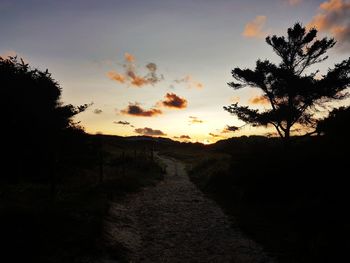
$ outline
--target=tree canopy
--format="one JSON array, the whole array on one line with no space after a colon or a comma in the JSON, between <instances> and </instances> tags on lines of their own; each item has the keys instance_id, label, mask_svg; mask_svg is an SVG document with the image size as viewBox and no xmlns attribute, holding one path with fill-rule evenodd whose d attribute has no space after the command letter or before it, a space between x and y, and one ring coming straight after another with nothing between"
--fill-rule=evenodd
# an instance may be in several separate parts
<instances>
[{"instance_id":1,"label":"tree canopy","mask_svg":"<svg viewBox=\"0 0 350 263\"><path fill-rule=\"evenodd\" d=\"M76 127L76 123L74 123L73 118L75 115L85 110L88 106L87 104L76 107L70 104L64 106L61 100L61 88L56 80L54 80L48 70L42 71L38 69L33 69L21 59L20 60L16 57L10 57L5 59L0 57L0 76L3 120L6 124L7 130L11 133L16 133L19 131L24 134L40 133L41 135L49 133L56 133L63 130Z\"/></svg>"},{"instance_id":2,"label":"tree canopy","mask_svg":"<svg viewBox=\"0 0 350 263\"><path fill-rule=\"evenodd\" d=\"M14 57L4 58L0 57L0 87L2 108L3 136L2 152L6 160L5 162L14 173L7 173L5 177L12 178L12 174L17 174L13 178L18 178L23 175L35 174L37 176L47 176L57 160L59 154L63 151L67 152L72 147L68 140L73 136L81 134L83 130L73 119L75 115L85 110L89 105L74 106L70 104L64 105L61 101L61 87L52 77L48 70L44 71L31 67L21 59Z\"/></svg>"},{"instance_id":3,"label":"tree canopy","mask_svg":"<svg viewBox=\"0 0 350 263\"><path fill-rule=\"evenodd\" d=\"M295 124L299 124L304 127L316 127L315 113L317 112L317 106L322 106L325 102L329 102L335 100L341 100L349 96L346 90L350 84L350 57L328 70L326 74L321 77L317 76L318 71L310 72L310 67L327 59L326 53L330 49L337 43L333 38L327 38L317 39L317 31L315 28L308 30L298 22L294 26L288 29L286 37L273 35L266 38L266 43L271 46L282 62L277 65L267 60L257 60L255 69L242 69L237 67L232 70L234 81L227 84L236 90L246 87L259 89L262 93L264 98L269 102L270 108L262 111L245 106L241 106L236 103L224 107L225 110L235 115L241 120L254 126L266 126L271 125L275 127L279 136L288 141L292 128Z\"/></svg>"}]
</instances>

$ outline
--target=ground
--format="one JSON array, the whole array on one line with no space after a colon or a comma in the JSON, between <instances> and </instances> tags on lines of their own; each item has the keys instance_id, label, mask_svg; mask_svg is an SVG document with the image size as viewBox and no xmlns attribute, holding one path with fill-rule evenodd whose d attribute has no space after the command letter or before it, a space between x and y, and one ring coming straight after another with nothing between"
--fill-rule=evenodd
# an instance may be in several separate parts
<instances>
[{"instance_id":1,"label":"ground","mask_svg":"<svg viewBox=\"0 0 350 263\"><path fill-rule=\"evenodd\" d=\"M129 262L232 262L243 263L276 262L268 256L258 244L244 236L232 220L227 217L215 202L209 199L189 180L183 164L179 161L168 157L156 156L166 167L165 179L155 186L144 188L141 192L131 195L122 202L112 203L105 225L106 237L111 248L117 244L127 248Z\"/></svg>"}]
</instances>

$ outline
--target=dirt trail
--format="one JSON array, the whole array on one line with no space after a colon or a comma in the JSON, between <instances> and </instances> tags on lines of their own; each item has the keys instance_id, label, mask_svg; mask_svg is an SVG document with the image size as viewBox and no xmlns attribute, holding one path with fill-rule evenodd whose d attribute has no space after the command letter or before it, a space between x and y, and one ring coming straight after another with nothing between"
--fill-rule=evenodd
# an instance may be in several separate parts
<instances>
[{"instance_id":1,"label":"dirt trail","mask_svg":"<svg viewBox=\"0 0 350 263\"><path fill-rule=\"evenodd\" d=\"M106 230L110 243L117 242L129 249L131 262L225 262L250 263L274 262L262 250L257 244L245 237L237 228L233 228L226 216L216 203L204 196L189 179L182 163L169 157L157 156L166 166L166 174L164 180L154 187L145 188L142 192L132 195L123 204L114 203L111 208L109 217L106 221Z\"/></svg>"}]
</instances>

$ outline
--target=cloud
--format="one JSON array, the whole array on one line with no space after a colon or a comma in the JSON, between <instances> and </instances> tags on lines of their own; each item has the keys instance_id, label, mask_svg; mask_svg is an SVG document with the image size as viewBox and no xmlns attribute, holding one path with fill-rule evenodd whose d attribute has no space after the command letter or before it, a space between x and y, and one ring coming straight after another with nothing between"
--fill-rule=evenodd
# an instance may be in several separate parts
<instances>
[{"instance_id":1,"label":"cloud","mask_svg":"<svg viewBox=\"0 0 350 263\"><path fill-rule=\"evenodd\" d=\"M114 121L115 124L128 125L130 125L130 123L126 121L117 121L119 122Z\"/></svg>"},{"instance_id":2,"label":"cloud","mask_svg":"<svg viewBox=\"0 0 350 263\"><path fill-rule=\"evenodd\" d=\"M120 83L125 83L126 79L127 78L123 75L115 71L109 71L108 73L107 71L107 76L112 80L114 80Z\"/></svg>"},{"instance_id":3,"label":"cloud","mask_svg":"<svg viewBox=\"0 0 350 263\"><path fill-rule=\"evenodd\" d=\"M236 96L234 96L230 98L230 102L233 103L238 103L240 101L240 97Z\"/></svg>"},{"instance_id":4,"label":"cloud","mask_svg":"<svg viewBox=\"0 0 350 263\"><path fill-rule=\"evenodd\" d=\"M159 102L158 105L161 105L165 107L172 108L182 109L186 108L188 103L186 99L178 96L174 93L167 93L164 100Z\"/></svg>"},{"instance_id":5,"label":"cloud","mask_svg":"<svg viewBox=\"0 0 350 263\"><path fill-rule=\"evenodd\" d=\"M189 140L192 138L188 135L182 135L180 136L175 136L172 138L179 139Z\"/></svg>"},{"instance_id":6,"label":"cloud","mask_svg":"<svg viewBox=\"0 0 350 263\"><path fill-rule=\"evenodd\" d=\"M193 116L189 116L190 122L192 124L199 124L205 122L197 117Z\"/></svg>"},{"instance_id":7,"label":"cloud","mask_svg":"<svg viewBox=\"0 0 350 263\"><path fill-rule=\"evenodd\" d=\"M304 0L288 0L289 5L294 6L301 4L303 1Z\"/></svg>"},{"instance_id":8,"label":"cloud","mask_svg":"<svg viewBox=\"0 0 350 263\"><path fill-rule=\"evenodd\" d=\"M320 8L327 11L336 11L340 10L350 4L345 1L347 0L328 0L330 1L326 1L320 4Z\"/></svg>"},{"instance_id":9,"label":"cloud","mask_svg":"<svg viewBox=\"0 0 350 263\"><path fill-rule=\"evenodd\" d=\"M183 83L184 83L188 84L188 88L193 88L200 89L204 88L204 84L193 79L194 78L190 75L186 75L185 77L179 79L175 79L174 82L178 84Z\"/></svg>"},{"instance_id":10,"label":"cloud","mask_svg":"<svg viewBox=\"0 0 350 263\"><path fill-rule=\"evenodd\" d=\"M231 126L227 125L222 131L222 133L227 133L234 132L240 129L238 128L240 127L235 126Z\"/></svg>"},{"instance_id":11,"label":"cloud","mask_svg":"<svg viewBox=\"0 0 350 263\"><path fill-rule=\"evenodd\" d=\"M144 128L138 128L134 130L136 134L137 133L142 135L155 136L166 136L166 135L163 131L159 130L155 130L151 128L146 127Z\"/></svg>"},{"instance_id":12,"label":"cloud","mask_svg":"<svg viewBox=\"0 0 350 263\"><path fill-rule=\"evenodd\" d=\"M338 47L343 51L349 51L350 47L350 0L329 0L321 3L318 9L318 13L316 14L308 25L308 28L316 27L320 32L330 33L338 41Z\"/></svg>"},{"instance_id":13,"label":"cloud","mask_svg":"<svg viewBox=\"0 0 350 263\"><path fill-rule=\"evenodd\" d=\"M126 52L124 55L125 60L132 63L133 62L135 62L135 57L131 54Z\"/></svg>"},{"instance_id":14,"label":"cloud","mask_svg":"<svg viewBox=\"0 0 350 263\"><path fill-rule=\"evenodd\" d=\"M162 80L164 80L164 76L162 74L159 76L158 77L157 70L157 65L154 63L148 63L146 66L146 67L148 71L147 75L145 77L148 83L153 85L161 81Z\"/></svg>"},{"instance_id":15,"label":"cloud","mask_svg":"<svg viewBox=\"0 0 350 263\"><path fill-rule=\"evenodd\" d=\"M103 111L100 109L96 109L92 112L95 114L101 114Z\"/></svg>"},{"instance_id":16,"label":"cloud","mask_svg":"<svg viewBox=\"0 0 350 263\"><path fill-rule=\"evenodd\" d=\"M217 137L221 137L221 136L216 134L210 133L208 134L211 136L217 138Z\"/></svg>"},{"instance_id":17,"label":"cloud","mask_svg":"<svg viewBox=\"0 0 350 263\"><path fill-rule=\"evenodd\" d=\"M5 53L0 54L0 57L4 59L7 59L9 57L14 57L18 54L13 50L8 50L4 52Z\"/></svg>"},{"instance_id":18,"label":"cloud","mask_svg":"<svg viewBox=\"0 0 350 263\"><path fill-rule=\"evenodd\" d=\"M129 123L130 122L124 121L113 121L114 125L115 124L121 125L135 127Z\"/></svg>"},{"instance_id":19,"label":"cloud","mask_svg":"<svg viewBox=\"0 0 350 263\"><path fill-rule=\"evenodd\" d=\"M257 16L254 20L247 23L242 34L244 37L251 38L262 38L266 36L267 32L264 31L264 28L267 18L266 16Z\"/></svg>"},{"instance_id":20,"label":"cloud","mask_svg":"<svg viewBox=\"0 0 350 263\"><path fill-rule=\"evenodd\" d=\"M249 101L250 104L267 105L271 104L270 103L268 99L263 96L256 96L249 99Z\"/></svg>"},{"instance_id":21,"label":"cloud","mask_svg":"<svg viewBox=\"0 0 350 263\"><path fill-rule=\"evenodd\" d=\"M152 108L148 110L143 109L139 104L140 103L129 103L128 107L127 108L120 111L123 114L135 116L147 117L151 117L162 114L162 111L158 109Z\"/></svg>"},{"instance_id":22,"label":"cloud","mask_svg":"<svg viewBox=\"0 0 350 263\"><path fill-rule=\"evenodd\" d=\"M164 79L163 75L158 76L157 69L157 65L154 63L148 63L145 67L146 74L144 75L139 74L137 70L137 66L135 64L136 61L135 56L129 53L124 53L124 62L122 65L123 69L123 73L118 72L114 70L107 72L107 77L110 79L122 84L125 84L129 86L138 87L142 87L148 85L153 85L159 82Z\"/></svg>"}]
</instances>

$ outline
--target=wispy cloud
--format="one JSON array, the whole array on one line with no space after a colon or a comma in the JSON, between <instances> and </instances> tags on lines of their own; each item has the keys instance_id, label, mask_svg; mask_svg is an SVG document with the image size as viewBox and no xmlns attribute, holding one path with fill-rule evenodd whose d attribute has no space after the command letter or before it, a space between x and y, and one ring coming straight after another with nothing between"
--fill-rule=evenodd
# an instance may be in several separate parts
<instances>
[{"instance_id":1,"label":"wispy cloud","mask_svg":"<svg viewBox=\"0 0 350 263\"><path fill-rule=\"evenodd\" d=\"M130 123L126 121L117 121L119 122L115 121L113 123L117 124L126 125L130 125Z\"/></svg>"},{"instance_id":2,"label":"wispy cloud","mask_svg":"<svg viewBox=\"0 0 350 263\"><path fill-rule=\"evenodd\" d=\"M304 1L302 0L287 0L289 5L294 6L296 6L302 3Z\"/></svg>"},{"instance_id":3,"label":"wispy cloud","mask_svg":"<svg viewBox=\"0 0 350 263\"><path fill-rule=\"evenodd\" d=\"M93 113L96 114L100 114L104 112L100 109L94 109Z\"/></svg>"},{"instance_id":4,"label":"wispy cloud","mask_svg":"<svg viewBox=\"0 0 350 263\"><path fill-rule=\"evenodd\" d=\"M318 29L319 31L329 33L335 37L335 39L339 41L338 45L342 51L350 51L350 0L330 0L324 2L320 4L317 15L316 14L308 25L309 28L314 27Z\"/></svg>"},{"instance_id":5,"label":"wispy cloud","mask_svg":"<svg viewBox=\"0 0 350 263\"><path fill-rule=\"evenodd\" d=\"M188 103L186 99L180 97L174 93L167 93L164 100L159 102L158 105L166 107L171 108L183 109L186 108Z\"/></svg>"},{"instance_id":6,"label":"wispy cloud","mask_svg":"<svg viewBox=\"0 0 350 263\"><path fill-rule=\"evenodd\" d=\"M188 89L189 88L193 88L200 89L204 88L204 84L198 81L194 80L192 76L188 74L184 77L179 79L175 79L174 82L178 84L183 83L187 84Z\"/></svg>"},{"instance_id":7,"label":"wispy cloud","mask_svg":"<svg viewBox=\"0 0 350 263\"><path fill-rule=\"evenodd\" d=\"M151 117L156 116L162 114L162 111L158 109L152 108L148 110L143 109L140 105L139 103L129 103L128 107L127 108L120 111L122 114L136 116L147 117Z\"/></svg>"},{"instance_id":8,"label":"wispy cloud","mask_svg":"<svg viewBox=\"0 0 350 263\"><path fill-rule=\"evenodd\" d=\"M120 83L125 83L126 79L127 78L123 75L115 71L111 71L107 72L108 79L109 77L112 80L116 81Z\"/></svg>"},{"instance_id":9,"label":"wispy cloud","mask_svg":"<svg viewBox=\"0 0 350 263\"><path fill-rule=\"evenodd\" d=\"M143 128L138 128L134 130L136 134L137 133L142 135L153 136L166 136L166 135L163 131L159 130L157 130L147 127Z\"/></svg>"},{"instance_id":10,"label":"wispy cloud","mask_svg":"<svg viewBox=\"0 0 350 263\"><path fill-rule=\"evenodd\" d=\"M197 117L193 116L189 116L190 121L189 119L190 124L200 124L204 122L204 121L200 119Z\"/></svg>"},{"instance_id":11,"label":"wispy cloud","mask_svg":"<svg viewBox=\"0 0 350 263\"><path fill-rule=\"evenodd\" d=\"M124 57L126 61L131 63L135 62L135 57L131 54L126 52L124 55Z\"/></svg>"},{"instance_id":12,"label":"wispy cloud","mask_svg":"<svg viewBox=\"0 0 350 263\"><path fill-rule=\"evenodd\" d=\"M262 38L266 36L267 34L267 33L264 28L267 20L267 17L265 16L257 16L255 19L247 23L242 34L244 37L251 38Z\"/></svg>"},{"instance_id":13,"label":"wispy cloud","mask_svg":"<svg viewBox=\"0 0 350 263\"><path fill-rule=\"evenodd\" d=\"M221 133L229 133L234 132L240 129L238 128L240 127L235 126L231 126L227 125L222 131Z\"/></svg>"},{"instance_id":14,"label":"wispy cloud","mask_svg":"<svg viewBox=\"0 0 350 263\"><path fill-rule=\"evenodd\" d=\"M230 98L230 102L233 103L238 103L240 101L240 97L236 96L234 96Z\"/></svg>"},{"instance_id":15,"label":"wispy cloud","mask_svg":"<svg viewBox=\"0 0 350 263\"><path fill-rule=\"evenodd\" d=\"M115 124L126 126L129 126L134 128L133 124L132 126L130 122L126 121L113 121L114 125Z\"/></svg>"},{"instance_id":16,"label":"wispy cloud","mask_svg":"<svg viewBox=\"0 0 350 263\"><path fill-rule=\"evenodd\" d=\"M255 97L251 97L248 102L250 103L248 104L259 105L268 105L270 104L268 99L266 97L262 96L253 96Z\"/></svg>"},{"instance_id":17,"label":"wispy cloud","mask_svg":"<svg viewBox=\"0 0 350 263\"><path fill-rule=\"evenodd\" d=\"M129 53L124 53L124 63L122 64L123 72L121 72L114 70L107 72L107 76L108 78L121 84L126 84L127 86L138 87L142 87L148 85L153 85L159 82L164 79L163 75L158 75L157 70L157 65L154 63L150 63L146 64L145 69L146 73L142 75L138 73L137 67L135 63L136 61L135 56Z\"/></svg>"}]
</instances>

